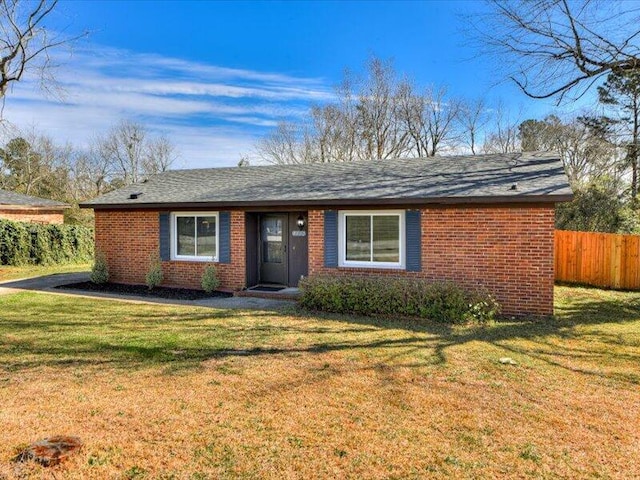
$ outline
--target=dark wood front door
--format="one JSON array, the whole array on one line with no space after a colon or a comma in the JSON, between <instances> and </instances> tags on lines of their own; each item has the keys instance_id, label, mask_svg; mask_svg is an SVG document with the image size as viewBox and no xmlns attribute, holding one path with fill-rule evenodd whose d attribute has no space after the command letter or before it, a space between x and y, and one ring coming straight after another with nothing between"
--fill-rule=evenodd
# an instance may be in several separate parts
<instances>
[{"instance_id":1,"label":"dark wood front door","mask_svg":"<svg viewBox=\"0 0 640 480\"><path fill-rule=\"evenodd\" d=\"M260 283L287 285L288 281L287 254L288 224L288 216L280 214L266 214L261 216L260 223Z\"/></svg>"}]
</instances>

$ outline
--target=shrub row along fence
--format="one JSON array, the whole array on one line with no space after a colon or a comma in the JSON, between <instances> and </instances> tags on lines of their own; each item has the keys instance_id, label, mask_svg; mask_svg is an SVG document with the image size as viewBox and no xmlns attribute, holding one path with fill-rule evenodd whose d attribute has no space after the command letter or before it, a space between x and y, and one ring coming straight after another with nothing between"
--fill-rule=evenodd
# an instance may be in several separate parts
<instances>
[{"instance_id":1,"label":"shrub row along fence","mask_svg":"<svg viewBox=\"0 0 640 480\"><path fill-rule=\"evenodd\" d=\"M47 265L90 261L93 257L94 245L92 229L83 226L69 225L45 225L12 221L0 218L0 265L24 265L28 264Z\"/></svg>"},{"instance_id":2,"label":"shrub row along fence","mask_svg":"<svg viewBox=\"0 0 640 480\"><path fill-rule=\"evenodd\" d=\"M619 289L640 289L640 235L625 235L602 233L555 230L555 280Z\"/></svg>"}]
</instances>

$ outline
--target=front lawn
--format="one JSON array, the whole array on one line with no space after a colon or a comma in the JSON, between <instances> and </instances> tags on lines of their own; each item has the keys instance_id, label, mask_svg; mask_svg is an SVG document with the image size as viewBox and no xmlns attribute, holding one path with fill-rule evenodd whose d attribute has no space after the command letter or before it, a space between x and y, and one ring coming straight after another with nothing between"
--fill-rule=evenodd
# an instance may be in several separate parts
<instances>
[{"instance_id":1,"label":"front lawn","mask_svg":"<svg viewBox=\"0 0 640 480\"><path fill-rule=\"evenodd\" d=\"M0 477L43 476L44 468L9 463L18 446L54 434L80 435L86 447L63 466L52 469L56 478L409 478L439 477L480 478L630 478L640 472L638 417L640 412L640 294L559 286L556 297L558 320L501 322L485 327L416 326L410 322L281 312L248 312L141 304L22 292L0 297ZM500 364L500 357L512 357L518 365Z\"/></svg>"}]
</instances>

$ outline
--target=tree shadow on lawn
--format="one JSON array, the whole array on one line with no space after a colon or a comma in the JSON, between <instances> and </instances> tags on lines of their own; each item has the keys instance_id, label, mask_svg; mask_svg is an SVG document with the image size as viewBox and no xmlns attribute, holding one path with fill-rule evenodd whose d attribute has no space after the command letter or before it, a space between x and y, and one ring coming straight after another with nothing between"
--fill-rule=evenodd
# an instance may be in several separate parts
<instances>
[{"instance_id":1,"label":"tree shadow on lawn","mask_svg":"<svg viewBox=\"0 0 640 480\"><path fill-rule=\"evenodd\" d=\"M414 334L428 334L427 339L412 338L404 342L388 342L385 346L393 345L404 348L395 355L388 356L385 360L392 361L400 356L411 357L425 349L433 349L434 364L447 364L447 350L474 342L480 342L504 350L504 356L513 355L538 361L576 373L616 380L636 385L640 384L640 376L633 366L640 363L640 338L634 329L640 326L640 298L634 301L596 300L585 295L580 298L575 298L569 303L562 303L556 307L556 316L546 318L502 318L488 325L466 326L457 326L405 319L393 319L320 314L313 314L318 317L387 329L405 330ZM603 371L603 365L625 364L623 371ZM621 325L623 333L611 333L606 327L613 324ZM419 362L413 366L422 366L425 362ZM367 345L358 345L358 348L367 348ZM587 367L577 365L587 363ZM634 324L626 328L625 324Z\"/></svg>"},{"instance_id":2,"label":"tree shadow on lawn","mask_svg":"<svg viewBox=\"0 0 640 480\"><path fill-rule=\"evenodd\" d=\"M599 365L640 361L637 340L599 330L598 325L629 323L640 319L640 304L597 300L584 297L559 305L555 319L504 319L485 326L454 326L408 319L375 318L316 313L293 309L285 313L229 310L214 310L184 313L178 308L162 315L149 309L111 318L94 318L96 305L79 302L71 306L71 312L57 313L41 305L24 319L6 319L0 313L0 357L4 371L15 371L43 367L107 366L118 369L135 369L165 365L170 372L200 368L206 360L229 358L316 355L334 352L371 352L375 365L389 368L446 365L448 350L474 342L480 342L497 348L519 360L530 359L577 373L640 385L640 376L629 369L605 373ZM277 315L285 315L284 321Z\"/></svg>"}]
</instances>

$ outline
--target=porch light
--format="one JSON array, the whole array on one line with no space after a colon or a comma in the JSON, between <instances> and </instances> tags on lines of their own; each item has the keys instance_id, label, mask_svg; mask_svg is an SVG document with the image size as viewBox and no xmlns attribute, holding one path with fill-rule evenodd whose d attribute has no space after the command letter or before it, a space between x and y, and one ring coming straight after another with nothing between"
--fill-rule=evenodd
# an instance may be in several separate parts
<instances>
[{"instance_id":1,"label":"porch light","mask_svg":"<svg viewBox=\"0 0 640 480\"><path fill-rule=\"evenodd\" d=\"M305 225L305 221L303 216L301 215L299 215L296 222L299 229L300 230L302 231Z\"/></svg>"}]
</instances>

